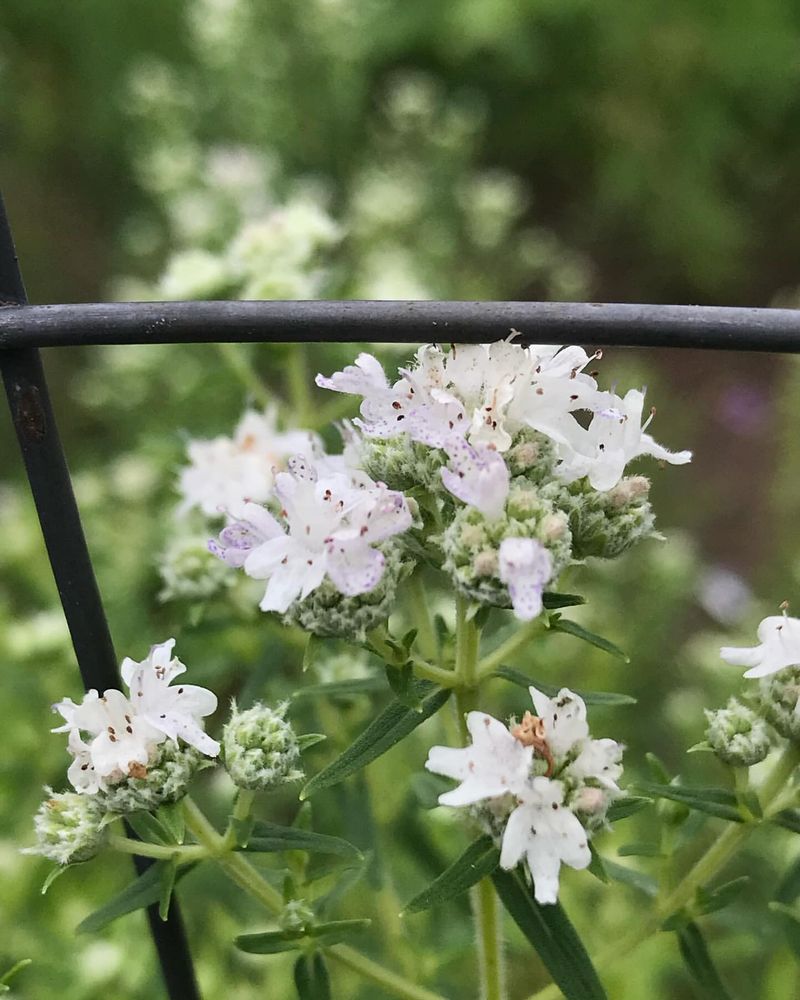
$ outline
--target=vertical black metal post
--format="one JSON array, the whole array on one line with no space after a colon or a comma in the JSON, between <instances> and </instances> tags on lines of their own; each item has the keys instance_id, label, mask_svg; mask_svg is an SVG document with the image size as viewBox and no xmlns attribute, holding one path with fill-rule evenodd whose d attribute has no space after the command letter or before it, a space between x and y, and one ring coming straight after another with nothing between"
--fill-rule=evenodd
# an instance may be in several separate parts
<instances>
[{"instance_id":1,"label":"vertical black metal post","mask_svg":"<svg viewBox=\"0 0 800 1000\"><path fill-rule=\"evenodd\" d=\"M116 657L79 516L72 485L51 405L39 352L34 348L19 348L0 353L0 363L13 422L25 464L44 539L85 688L104 689L120 686ZM156 906L147 912L169 1000L201 1000L177 900L173 900L167 922L160 921ZM27 298L3 201L0 194L0 307L27 305ZM136 858L139 872L149 866L145 858Z\"/></svg>"}]
</instances>

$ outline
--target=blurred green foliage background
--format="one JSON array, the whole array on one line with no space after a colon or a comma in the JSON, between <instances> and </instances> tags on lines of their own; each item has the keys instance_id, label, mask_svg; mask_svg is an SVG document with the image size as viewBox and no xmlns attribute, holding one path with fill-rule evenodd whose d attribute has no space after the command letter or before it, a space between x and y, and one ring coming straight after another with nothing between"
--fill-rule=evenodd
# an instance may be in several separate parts
<instances>
[{"instance_id":1,"label":"blurred green foliage background","mask_svg":"<svg viewBox=\"0 0 800 1000\"><path fill-rule=\"evenodd\" d=\"M786 0L643 2L568 0L362 0L135 0L5 0L0 10L0 176L32 302L198 296L536 298L767 305L794 305L800 274L800 8ZM718 644L749 639L757 622L800 585L800 446L800 369L792 358L612 349L603 364L605 384L648 385L659 441L696 452L692 467L653 472L655 505L667 543L649 542L617 564L579 567L569 584L590 597L582 620L626 648L632 663L625 666L559 635L535 653L543 681L634 693L638 708L598 711L593 730L626 741L628 773L639 773L647 750L696 781L723 781L713 762L683 755L703 734L703 711L737 688L736 672L717 661ZM174 634L197 682L243 699L287 697L301 685L299 638L229 600L198 607L160 600L159 556L174 531L175 478L187 437L230 433L247 397L230 354L209 346L50 351L45 362L117 650L140 659L150 644ZM66 759L60 738L49 736L51 701L79 693L79 682L8 421L0 421L0 712L5 747L0 762L0 970L25 956L35 963L18 977L18 996L156 998L160 988L142 916L128 917L94 939L72 936L77 922L130 877L113 859L70 871L42 898L45 864L20 856L43 783L61 787ZM434 810L420 767L437 731L427 727L348 786L319 796L316 828L349 836L375 853L368 873L345 900L343 915L379 914L370 948L459 996L470 995L472 942L466 904L394 926L391 914L454 856L466 840L451 818ZM766 904L798 847L783 833L754 846L735 868L754 877L739 907L707 919L706 930L734 996L774 1000L800 991L797 967ZM287 995L287 963L234 954L229 940L255 918L240 894L201 872L186 879L183 896L201 981L207 996ZM613 1000L694 997L672 938L665 934L605 976ZM642 901L627 889L568 873L564 901L592 948L601 948L630 923ZM284 385L291 358L284 347L239 352L269 384L287 425L320 409L312 374L341 366L353 350L321 346L300 357L310 396ZM298 727L330 735L310 760L316 768L365 724L374 708L362 699L325 706L296 703ZM510 932L511 996L525 997L546 979L528 949ZM639 816L600 843L604 855L647 830ZM378 992L340 973L337 996L377 998ZM489 711L520 711L519 695L499 689ZM213 812L229 791L213 784L203 795ZM289 795L269 807L288 821L297 806Z\"/></svg>"}]
</instances>

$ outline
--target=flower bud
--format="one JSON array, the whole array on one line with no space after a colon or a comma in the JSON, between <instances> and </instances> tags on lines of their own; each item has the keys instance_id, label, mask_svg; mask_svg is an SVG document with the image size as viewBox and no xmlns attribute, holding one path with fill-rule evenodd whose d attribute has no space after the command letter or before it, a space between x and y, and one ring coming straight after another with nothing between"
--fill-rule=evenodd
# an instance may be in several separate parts
<instances>
[{"instance_id":1,"label":"flower bud","mask_svg":"<svg viewBox=\"0 0 800 1000\"><path fill-rule=\"evenodd\" d=\"M291 726L284 718L289 703L283 703L274 709L259 703L244 711L238 711L234 702L230 719L224 728L222 741L224 764L234 783L239 787L251 790L269 790L299 779L304 774L299 767L300 750L297 738Z\"/></svg>"},{"instance_id":2,"label":"flower bud","mask_svg":"<svg viewBox=\"0 0 800 1000\"><path fill-rule=\"evenodd\" d=\"M37 846L25 849L23 853L40 855L61 865L65 865L89 860L98 853L105 839L105 830L100 827L104 812L96 797L72 792L55 793L47 786L45 790L47 796L35 816L34 823Z\"/></svg>"},{"instance_id":3,"label":"flower bud","mask_svg":"<svg viewBox=\"0 0 800 1000\"><path fill-rule=\"evenodd\" d=\"M525 428L515 435L511 445L504 457L512 477L523 476L530 482L538 484L552 479L557 456L555 446L552 440L542 433Z\"/></svg>"},{"instance_id":4,"label":"flower bud","mask_svg":"<svg viewBox=\"0 0 800 1000\"><path fill-rule=\"evenodd\" d=\"M301 934L314 919L313 911L304 900L290 900L285 905L278 919L282 930Z\"/></svg>"},{"instance_id":5,"label":"flower bud","mask_svg":"<svg viewBox=\"0 0 800 1000\"><path fill-rule=\"evenodd\" d=\"M399 584L413 570L414 562L404 555L400 543L386 542L379 546L385 558L384 569L379 582L372 590L357 596L345 596L327 579L304 599L296 601L290 606L283 619L286 624L297 625L306 631L323 638L343 637L355 641L363 640L367 632L386 621L394 609L396 591Z\"/></svg>"},{"instance_id":6,"label":"flower bud","mask_svg":"<svg viewBox=\"0 0 800 1000\"><path fill-rule=\"evenodd\" d=\"M158 569L164 586L158 596L160 601L181 600L198 601L210 598L233 583L233 579L227 567L221 560L213 558L208 551L207 535L197 536L191 535L172 539L161 557Z\"/></svg>"},{"instance_id":7,"label":"flower bud","mask_svg":"<svg viewBox=\"0 0 800 1000\"><path fill-rule=\"evenodd\" d=\"M362 466L370 477L377 481L385 483L391 489L404 492L421 486L429 492L448 497L441 478L441 468L447 465L448 457L441 449L433 449L412 440L404 433L395 437L386 439L363 437L361 458Z\"/></svg>"},{"instance_id":8,"label":"flower bud","mask_svg":"<svg viewBox=\"0 0 800 1000\"><path fill-rule=\"evenodd\" d=\"M146 767L142 766L139 775L130 774L117 783L109 784L97 794L98 800L108 812L127 814L142 810L151 811L162 805L178 801L187 794L190 782L198 770L211 766L213 762L190 745L178 746L173 740L167 740L155 748L153 758Z\"/></svg>"},{"instance_id":9,"label":"flower bud","mask_svg":"<svg viewBox=\"0 0 800 1000\"><path fill-rule=\"evenodd\" d=\"M797 708L800 704L800 666L791 666L779 670L761 679L759 690L759 707L768 721L781 736L794 741L800 741L800 713Z\"/></svg>"},{"instance_id":10,"label":"flower bud","mask_svg":"<svg viewBox=\"0 0 800 1000\"><path fill-rule=\"evenodd\" d=\"M554 503L568 514L573 541L574 557L580 559L588 557L616 558L638 541L654 534L654 515L648 499L649 481L641 475L622 479L611 491L603 492L592 489L585 480L560 489Z\"/></svg>"},{"instance_id":11,"label":"flower bud","mask_svg":"<svg viewBox=\"0 0 800 1000\"><path fill-rule=\"evenodd\" d=\"M763 719L748 707L742 704L736 698L731 698L725 708L704 712L709 724L706 731L706 739L716 755L724 762L732 766L748 767L765 759L770 749L769 730Z\"/></svg>"}]
</instances>

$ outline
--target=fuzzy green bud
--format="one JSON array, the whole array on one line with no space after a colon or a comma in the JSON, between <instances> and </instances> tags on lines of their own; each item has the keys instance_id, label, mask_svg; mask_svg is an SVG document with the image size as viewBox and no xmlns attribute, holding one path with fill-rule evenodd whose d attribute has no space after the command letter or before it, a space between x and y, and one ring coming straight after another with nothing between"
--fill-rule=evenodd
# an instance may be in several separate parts
<instances>
[{"instance_id":1,"label":"fuzzy green bud","mask_svg":"<svg viewBox=\"0 0 800 1000\"><path fill-rule=\"evenodd\" d=\"M759 707L768 721L780 735L790 740L800 742L800 713L797 709L800 702L800 666L790 666L761 679L759 689Z\"/></svg>"},{"instance_id":2,"label":"fuzzy green bud","mask_svg":"<svg viewBox=\"0 0 800 1000\"><path fill-rule=\"evenodd\" d=\"M213 762L191 746L179 746L170 739L157 746L154 758L138 776L131 775L97 793L97 797L107 811L122 814L127 814L142 810L151 811L162 805L177 802L187 794L190 782L199 769L213 766Z\"/></svg>"},{"instance_id":3,"label":"fuzzy green bud","mask_svg":"<svg viewBox=\"0 0 800 1000\"><path fill-rule=\"evenodd\" d=\"M571 536L567 515L555 509L545 492L520 476L511 483L504 516L490 522L474 507L463 507L458 509L442 536L442 548L445 556L444 569L452 576L458 590L480 603L509 608L511 603L506 586L499 579L499 546L505 538L534 538L547 548L552 559L554 578L569 563L571 556Z\"/></svg>"},{"instance_id":4,"label":"fuzzy green bud","mask_svg":"<svg viewBox=\"0 0 800 1000\"><path fill-rule=\"evenodd\" d=\"M164 586L158 596L161 601L179 600L199 601L208 599L233 584L233 578L226 564L208 553L207 533L203 535L191 535L172 539L160 559L158 569Z\"/></svg>"},{"instance_id":5,"label":"fuzzy green bud","mask_svg":"<svg viewBox=\"0 0 800 1000\"><path fill-rule=\"evenodd\" d=\"M313 911L304 900L290 900L285 905L278 919L281 927L284 931L301 934L307 926L313 923L314 917Z\"/></svg>"},{"instance_id":6,"label":"fuzzy green bud","mask_svg":"<svg viewBox=\"0 0 800 1000\"><path fill-rule=\"evenodd\" d=\"M396 591L399 584L413 570L414 562L405 555L399 543L389 542L379 546L385 557L384 571L378 584L369 592L356 596L343 595L327 577L321 585L305 598L292 604L283 619L285 624L296 625L318 637L329 638L341 637L356 641L363 641L367 632L386 621L394 609Z\"/></svg>"},{"instance_id":7,"label":"fuzzy green bud","mask_svg":"<svg viewBox=\"0 0 800 1000\"><path fill-rule=\"evenodd\" d=\"M594 489L584 480L567 486L553 487L547 491L553 498L553 502L567 514L572 535L573 552L576 559L584 559L588 556L598 556L602 559L614 559L637 542L654 534L655 517L648 496L650 481L643 476L628 476L619 481L613 489L603 492Z\"/></svg>"},{"instance_id":8,"label":"fuzzy green bud","mask_svg":"<svg viewBox=\"0 0 800 1000\"><path fill-rule=\"evenodd\" d=\"M303 777L302 769L298 767L300 756L300 748L296 734L284 717L289 703L283 703L274 709L259 703L244 711L238 711L234 702L232 706L231 717L223 731L222 744L224 765L235 784L239 787L251 790L270 790Z\"/></svg>"},{"instance_id":9,"label":"fuzzy green bud","mask_svg":"<svg viewBox=\"0 0 800 1000\"><path fill-rule=\"evenodd\" d=\"M557 457L555 443L542 433L526 428L515 434L511 446L503 455L506 464L512 477L522 476L533 484L541 484L553 479Z\"/></svg>"},{"instance_id":10,"label":"fuzzy green bud","mask_svg":"<svg viewBox=\"0 0 800 1000\"><path fill-rule=\"evenodd\" d=\"M764 720L751 709L732 697L725 708L705 712L708 723L706 739L716 755L727 764L738 767L748 767L765 759L769 752L770 746L769 730Z\"/></svg>"},{"instance_id":11,"label":"fuzzy green bud","mask_svg":"<svg viewBox=\"0 0 800 1000\"><path fill-rule=\"evenodd\" d=\"M40 855L61 865L65 865L89 860L97 854L102 847L106 834L100 823L105 813L96 796L79 794L74 792L55 793L47 786L45 792L47 796L35 816L34 823L37 845L32 848L25 849L23 853Z\"/></svg>"},{"instance_id":12,"label":"fuzzy green bud","mask_svg":"<svg viewBox=\"0 0 800 1000\"><path fill-rule=\"evenodd\" d=\"M364 438L361 447L361 462L364 469L373 479L386 483L389 488L405 492L422 487L430 493L448 495L443 485L440 470L449 461L447 456L441 449L434 449L412 440L405 433L390 439Z\"/></svg>"}]
</instances>

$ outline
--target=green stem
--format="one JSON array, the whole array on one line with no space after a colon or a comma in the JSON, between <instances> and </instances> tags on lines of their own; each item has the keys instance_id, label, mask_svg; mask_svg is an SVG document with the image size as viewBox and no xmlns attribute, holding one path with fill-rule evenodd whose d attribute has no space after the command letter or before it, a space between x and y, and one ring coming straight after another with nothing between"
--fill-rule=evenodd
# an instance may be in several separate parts
<instances>
[{"instance_id":1,"label":"green stem","mask_svg":"<svg viewBox=\"0 0 800 1000\"><path fill-rule=\"evenodd\" d=\"M232 850L237 846L237 832L235 826L236 822L243 822L249 819L256 793L247 789L239 788L236 797L230 821L224 836L225 849Z\"/></svg>"},{"instance_id":2,"label":"green stem","mask_svg":"<svg viewBox=\"0 0 800 1000\"><path fill-rule=\"evenodd\" d=\"M291 404L293 411L293 422L302 427L314 425L314 408L310 391L306 363L305 346L301 344L290 344L288 348L287 370Z\"/></svg>"},{"instance_id":3,"label":"green stem","mask_svg":"<svg viewBox=\"0 0 800 1000\"><path fill-rule=\"evenodd\" d=\"M692 901L698 888L705 885L733 856L754 831L776 811L775 804L779 803L785 786L800 763L800 745L789 744L764 781L758 793L765 819L760 822L731 823L696 862L670 893L658 904L649 918L643 920L634 929L593 960L595 966L599 969L628 954L659 930L664 921ZM562 994L554 983L527 998L530 1000L557 1000Z\"/></svg>"},{"instance_id":4,"label":"green stem","mask_svg":"<svg viewBox=\"0 0 800 1000\"><path fill-rule=\"evenodd\" d=\"M453 671L438 666L413 655L410 658L415 674L419 677L427 679L443 687L452 688L457 683L457 679ZM390 667L398 667L402 665L398 660L397 654L386 642L381 629L376 629L368 634L369 642Z\"/></svg>"},{"instance_id":5,"label":"green stem","mask_svg":"<svg viewBox=\"0 0 800 1000\"><path fill-rule=\"evenodd\" d=\"M243 354L239 344L231 343L216 343L215 346L231 372L235 374L247 391L261 407L266 408L274 399L249 361Z\"/></svg>"},{"instance_id":6,"label":"green stem","mask_svg":"<svg viewBox=\"0 0 800 1000\"><path fill-rule=\"evenodd\" d=\"M408 591L414 616L414 623L419 629L418 637L421 651L426 660L439 660L439 646L431 618L428 598L424 582L419 572L413 572L408 585Z\"/></svg>"},{"instance_id":7,"label":"green stem","mask_svg":"<svg viewBox=\"0 0 800 1000\"><path fill-rule=\"evenodd\" d=\"M466 599L459 594L456 599L456 661L455 670L458 686L467 689L475 689L479 684L478 667L478 656L480 637L480 631L475 624L467 619L468 604Z\"/></svg>"},{"instance_id":8,"label":"green stem","mask_svg":"<svg viewBox=\"0 0 800 1000\"><path fill-rule=\"evenodd\" d=\"M283 911L284 903L281 893L269 884L263 877L239 852L227 850L224 837L216 830L196 804L187 796L183 803L187 827L209 854L217 860L223 870L233 882L275 914ZM417 985L368 958L349 946L340 944L326 949L326 954L403 1000L445 1000L442 996Z\"/></svg>"},{"instance_id":9,"label":"green stem","mask_svg":"<svg viewBox=\"0 0 800 1000\"><path fill-rule=\"evenodd\" d=\"M478 666L478 678L483 678L487 676L508 660L531 640L535 636L543 631L544 627L540 619L535 619L518 629L510 637L482 659Z\"/></svg>"},{"instance_id":10,"label":"green stem","mask_svg":"<svg viewBox=\"0 0 800 1000\"><path fill-rule=\"evenodd\" d=\"M197 845L181 846L171 846L159 845L140 841L120 835L110 834L107 843L110 848L118 852L163 860L177 860L181 863L207 858L208 854L205 847Z\"/></svg>"},{"instance_id":11,"label":"green stem","mask_svg":"<svg viewBox=\"0 0 800 1000\"><path fill-rule=\"evenodd\" d=\"M481 978L481 1000L502 1000L505 995L502 944L502 933L501 916L497 899L491 879L485 877L472 891L472 898L479 950L479 963Z\"/></svg>"}]
</instances>

